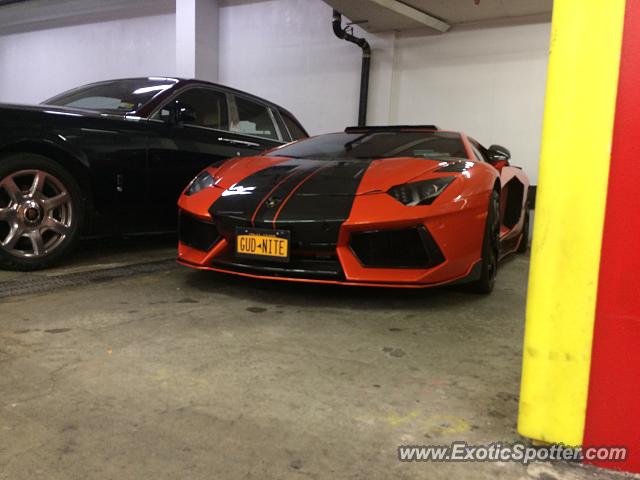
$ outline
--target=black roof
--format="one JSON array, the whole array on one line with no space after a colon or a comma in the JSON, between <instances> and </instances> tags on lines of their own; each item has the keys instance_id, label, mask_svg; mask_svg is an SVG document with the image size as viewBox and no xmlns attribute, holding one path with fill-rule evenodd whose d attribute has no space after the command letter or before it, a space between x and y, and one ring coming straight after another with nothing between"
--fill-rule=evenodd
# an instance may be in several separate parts
<instances>
[{"instance_id":1,"label":"black roof","mask_svg":"<svg viewBox=\"0 0 640 480\"><path fill-rule=\"evenodd\" d=\"M66 93L92 85L97 85L114 82L123 81L129 81L160 80L167 80L175 83L175 85L171 87L171 90L185 86L195 84L212 86L235 94L239 94L245 97L250 98L269 105L275 108L286 112L293 116L290 111L275 103L247 92L224 85L216 83L198 79L167 76L155 76L151 75L146 77L136 77L116 78L98 81L82 85L62 93Z\"/></svg>"},{"instance_id":2,"label":"black roof","mask_svg":"<svg viewBox=\"0 0 640 480\"><path fill-rule=\"evenodd\" d=\"M208 81L197 79L193 79L174 77L166 77L177 81L178 86L182 86L194 84L203 84L213 86L217 88L223 89L230 92L240 94L246 97L252 98L259 101L270 105L278 109L287 111L286 109L275 103L258 96L235 88L220 84ZM160 78L158 77L150 77L153 78Z\"/></svg>"}]
</instances>

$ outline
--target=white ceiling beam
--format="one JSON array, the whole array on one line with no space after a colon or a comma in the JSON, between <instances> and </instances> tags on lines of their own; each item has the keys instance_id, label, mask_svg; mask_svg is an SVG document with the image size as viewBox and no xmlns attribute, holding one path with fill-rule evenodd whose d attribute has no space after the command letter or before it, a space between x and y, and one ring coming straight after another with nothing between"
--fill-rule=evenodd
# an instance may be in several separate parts
<instances>
[{"instance_id":1,"label":"white ceiling beam","mask_svg":"<svg viewBox=\"0 0 640 480\"><path fill-rule=\"evenodd\" d=\"M451 27L449 24L435 17L396 0L370 0L371 2L388 9L413 20L443 33L448 31Z\"/></svg>"},{"instance_id":2,"label":"white ceiling beam","mask_svg":"<svg viewBox=\"0 0 640 480\"><path fill-rule=\"evenodd\" d=\"M178 0L176 4L176 72L179 77L194 78L216 82L218 77L218 0Z\"/></svg>"}]
</instances>

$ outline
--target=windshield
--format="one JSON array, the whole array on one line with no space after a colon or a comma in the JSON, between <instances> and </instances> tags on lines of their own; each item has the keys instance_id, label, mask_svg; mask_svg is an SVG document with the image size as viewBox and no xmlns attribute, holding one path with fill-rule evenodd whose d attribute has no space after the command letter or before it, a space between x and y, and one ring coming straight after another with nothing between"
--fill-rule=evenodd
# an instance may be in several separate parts
<instances>
[{"instance_id":1,"label":"windshield","mask_svg":"<svg viewBox=\"0 0 640 480\"><path fill-rule=\"evenodd\" d=\"M137 110L159 93L175 85L178 80L162 78L147 78L145 79L138 79L118 80L87 85L63 93L43 102L44 104L84 109L110 113L125 113Z\"/></svg>"},{"instance_id":2,"label":"windshield","mask_svg":"<svg viewBox=\"0 0 640 480\"><path fill-rule=\"evenodd\" d=\"M406 157L413 157L434 159L467 158L465 147L459 133L432 131L423 131L419 132L379 132L339 133L322 135L294 143L272 151L268 156L280 156L298 158L329 159L360 159Z\"/></svg>"}]
</instances>

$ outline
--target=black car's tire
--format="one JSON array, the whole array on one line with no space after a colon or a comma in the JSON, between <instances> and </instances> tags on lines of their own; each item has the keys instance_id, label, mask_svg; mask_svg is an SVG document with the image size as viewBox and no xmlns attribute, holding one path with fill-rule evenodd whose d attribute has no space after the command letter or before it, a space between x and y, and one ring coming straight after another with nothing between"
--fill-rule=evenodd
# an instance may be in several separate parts
<instances>
[{"instance_id":1,"label":"black car's tire","mask_svg":"<svg viewBox=\"0 0 640 480\"><path fill-rule=\"evenodd\" d=\"M516 253L522 254L526 253L528 249L529 243L530 220L529 211L528 204L525 208L524 221L521 240Z\"/></svg>"},{"instance_id":2,"label":"black car's tire","mask_svg":"<svg viewBox=\"0 0 640 480\"><path fill-rule=\"evenodd\" d=\"M65 256L72 249L80 234L85 215L84 198L78 183L70 173L56 162L44 156L27 153L18 153L0 158L0 267L16 270L26 271L46 268Z\"/></svg>"},{"instance_id":3,"label":"black car's tire","mask_svg":"<svg viewBox=\"0 0 640 480\"><path fill-rule=\"evenodd\" d=\"M469 285L469 289L475 293L486 294L491 293L494 288L498 265L499 253L499 237L500 225L499 194L494 190L490 197L488 211L483 240L481 265L480 278Z\"/></svg>"}]
</instances>

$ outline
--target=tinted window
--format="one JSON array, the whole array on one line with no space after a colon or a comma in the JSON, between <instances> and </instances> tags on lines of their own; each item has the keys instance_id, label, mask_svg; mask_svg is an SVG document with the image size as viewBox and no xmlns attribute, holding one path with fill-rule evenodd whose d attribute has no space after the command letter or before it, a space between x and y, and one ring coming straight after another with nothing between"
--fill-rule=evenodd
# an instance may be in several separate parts
<instances>
[{"instance_id":1,"label":"tinted window","mask_svg":"<svg viewBox=\"0 0 640 480\"><path fill-rule=\"evenodd\" d=\"M157 79L141 79L121 80L88 85L63 93L44 102L45 104L93 110L104 112L120 112L125 113L137 110L159 93L175 85L176 80L159 78Z\"/></svg>"},{"instance_id":2,"label":"tinted window","mask_svg":"<svg viewBox=\"0 0 640 480\"><path fill-rule=\"evenodd\" d=\"M473 143L471 144L472 150L477 160L481 162L485 161L482 155Z\"/></svg>"},{"instance_id":3,"label":"tinted window","mask_svg":"<svg viewBox=\"0 0 640 480\"><path fill-rule=\"evenodd\" d=\"M479 155L479 160L482 161L489 162L489 158L487 149L485 148L479 143L476 140L469 138L469 140L476 155Z\"/></svg>"},{"instance_id":4,"label":"tinted window","mask_svg":"<svg viewBox=\"0 0 640 480\"><path fill-rule=\"evenodd\" d=\"M281 112L281 116L286 125L287 128L293 140L304 138L308 136L304 130L300 126L297 121L296 121L287 114L285 112Z\"/></svg>"},{"instance_id":5,"label":"tinted window","mask_svg":"<svg viewBox=\"0 0 640 480\"><path fill-rule=\"evenodd\" d=\"M321 159L352 158L417 157L433 159L467 158L466 152L459 134L447 132L426 132L385 132L363 133L339 133L322 135L297 142L278 149L268 155L273 156L280 156Z\"/></svg>"},{"instance_id":6,"label":"tinted window","mask_svg":"<svg viewBox=\"0 0 640 480\"><path fill-rule=\"evenodd\" d=\"M189 108L195 114L195 120L187 123L209 128L224 130L228 129L226 96L222 93L212 89L202 88L193 88L187 90L176 97L171 102L179 102L180 106ZM161 109L153 118L165 118L169 112L165 109Z\"/></svg>"},{"instance_id":7,"label":"tinted window","mask_svg":"<svg viewBox=\"0 0 640 480\"><path fill-rule=\"evenodd\" d=\"M266 106L258 104L240 97L236 97L236 102L238 117L238 122L231 125L231 130L237 132L249 135L268 138L275 140L279 140L272 118Z\"/></svg>"}]
</instances>

